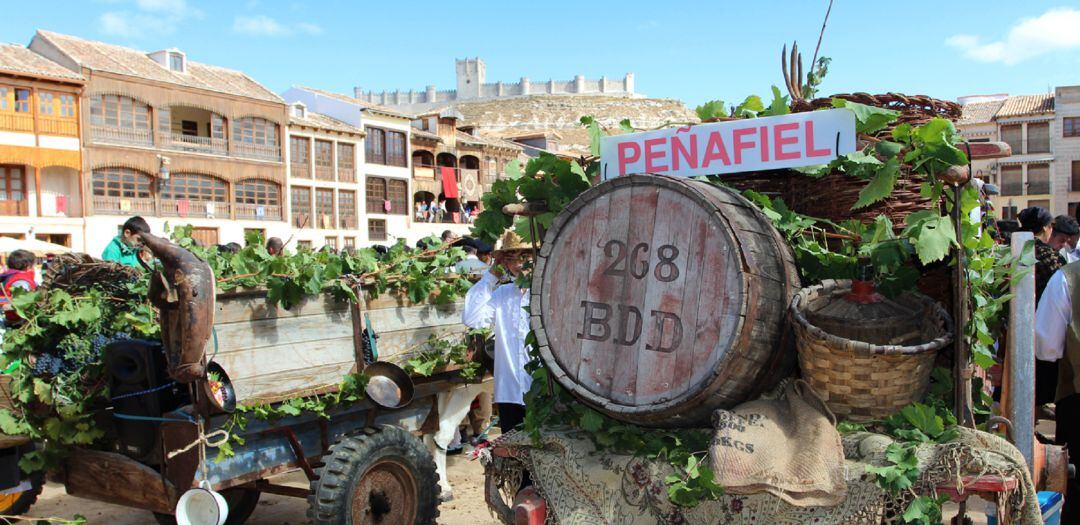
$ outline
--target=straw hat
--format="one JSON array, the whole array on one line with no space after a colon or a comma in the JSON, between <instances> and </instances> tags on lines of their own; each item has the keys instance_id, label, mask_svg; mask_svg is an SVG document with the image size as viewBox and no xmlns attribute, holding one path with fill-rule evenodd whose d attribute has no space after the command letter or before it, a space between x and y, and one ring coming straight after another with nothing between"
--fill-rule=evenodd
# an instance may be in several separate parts
<instances>
[{"instance_id":1,"label":"straw hat","mask_svg":"<svg viewBox=\"0 0 1080 525\"><path fill-rule=\"evenodd\" d=\"M512 230L506 231L497 243L495 249L496 252L505 252L531 250L532 246L522 240L522 238Z\"/></svg>"}]
</instances>

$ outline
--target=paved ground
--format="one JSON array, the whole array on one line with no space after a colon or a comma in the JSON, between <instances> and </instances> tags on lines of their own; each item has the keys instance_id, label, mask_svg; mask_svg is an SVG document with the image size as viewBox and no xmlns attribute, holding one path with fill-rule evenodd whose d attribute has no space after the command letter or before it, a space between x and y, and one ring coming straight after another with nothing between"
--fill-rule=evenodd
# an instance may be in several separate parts
<instances>
[{"instance_id":1,"label":"paved ground","mask_svg":"<svg viewBox=\"0 0 1080 525\"><path fill-rule=\"evenodd\" d=\"M489 512L483 498L483 472L479 462L467 460L465 456L451 456L448 460L448 469L451 483L454 488L454 500L441 505L439 523L447 525L499 525ZM85 515L91 525L139 525L156 523L150 513L110 504L65 495L62 485L48 484L30 514L36 517L58 517L69 518L77 514ZM307 505L305 500L273 495L263 495L256 511L248 522L249 525L297 525L309 523L306 517ZM306 480L301 473L282 477L282 483L297 486L307 486Z\"/></svg>"}]
</instances>

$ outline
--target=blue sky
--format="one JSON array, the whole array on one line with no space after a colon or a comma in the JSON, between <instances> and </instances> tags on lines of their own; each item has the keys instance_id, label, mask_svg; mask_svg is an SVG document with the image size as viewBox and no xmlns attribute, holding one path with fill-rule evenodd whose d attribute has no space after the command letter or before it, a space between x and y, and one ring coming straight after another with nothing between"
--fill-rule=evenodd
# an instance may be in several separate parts
<instances>
[{"instance_id":1,"label":"blue sky","mask_svg":"<svg viewBox=\"0 0 1080 525\"><path fill-rule=\"evenodd\" d=\"M635 73L638 91L653 97L678 98L693 106L714 98L735 102L750 93L767 94L770 85L782 83L778 56L783 45L797 39L809 63L828 1L590 2L578 1L513 2L441 1L381 2L232 0L94 0L63 2L36 0L32 9L7 9L0 19L0 40L28 44L36 27L148 50L178 46L193 60L239 69L278 92L292 85L307 85L347 93L355 84L371 90L422 89L429 83L443 89L454 88L454 58L481 56L487 63L487 81L570 79L579 73L591 78ZM967 94L1006 92L1012 94L1041 93L1056 85L1080 84L1080 2L950 1L861 2L836 0L820 53L834 60L823 93L856 91L921 93L948 99Z\"/></svg>"}]
</instances>

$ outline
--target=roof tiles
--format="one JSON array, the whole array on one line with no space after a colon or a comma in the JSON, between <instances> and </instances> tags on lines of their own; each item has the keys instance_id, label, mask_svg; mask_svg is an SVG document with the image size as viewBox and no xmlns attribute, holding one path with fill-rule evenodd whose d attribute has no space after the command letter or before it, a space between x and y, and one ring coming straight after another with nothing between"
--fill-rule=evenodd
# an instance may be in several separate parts
<instances>
[{"instance_id":1,"label":"roof tiles","mask_svg":"<svg viewBox=\"0 0 1080 525\"><path fill-rule=\"evenodd\" d=\"M7 72L57 79L83 81L82 75L72 71L19 44L0 44L0 72Z\"/></svg>"}]
</instances>

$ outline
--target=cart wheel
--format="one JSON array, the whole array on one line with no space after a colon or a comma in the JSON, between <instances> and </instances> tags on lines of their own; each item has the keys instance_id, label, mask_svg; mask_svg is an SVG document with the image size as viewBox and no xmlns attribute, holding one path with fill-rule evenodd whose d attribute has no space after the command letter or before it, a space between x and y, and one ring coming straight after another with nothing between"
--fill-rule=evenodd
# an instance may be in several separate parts
<instances>
[{"instance_id":1,"label":"cart wheel","mask_svg":"<svg viewBox=\"0 0 1080 525\"><path fill-rule=\"evenodd\" d=\"M30 484L19 492L0 495L0 515L11 516L21 515L27 512L41 493L43 488L44 478L43 471L32 473L26 481ZM0 520L3 524L9 522Z\"/></svg>"},{"instance_id":2,"label":"cart wheel","mask_svg":"<svg viewBox=\"0 0 1080 525\"><path fill-rule=\"evenodd\" d=\"M221 493L226 500L229 510L225 525L243 525L255 510L261 495L261 491L252 489L240 488L224 489ZM159 525L177 525L176 516L169 514L153 513Z\"/></svg>"},{"instance_id":3,"label":"cart wheel","mask_svg":"<svg viewBox=\"0 0 1080 525\"><path fill-rule=\"evenodd\" d=\"M311 486L309 517L315 525L391 525L434 524L438 513L439 486L434 462L425 446L410 433L397 427L385 425L377 428L366 428L361 433L341 438L331 449Z\"/></svg>"}]
</instances>

